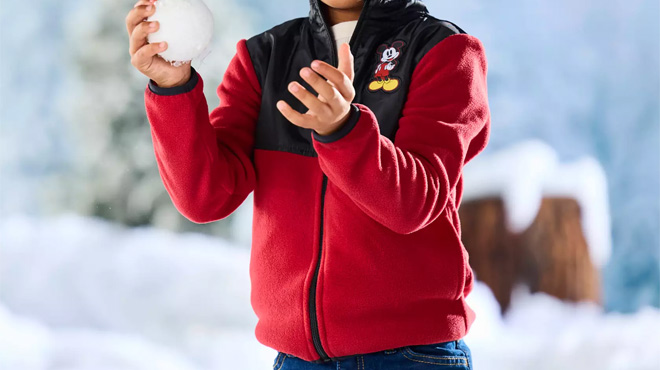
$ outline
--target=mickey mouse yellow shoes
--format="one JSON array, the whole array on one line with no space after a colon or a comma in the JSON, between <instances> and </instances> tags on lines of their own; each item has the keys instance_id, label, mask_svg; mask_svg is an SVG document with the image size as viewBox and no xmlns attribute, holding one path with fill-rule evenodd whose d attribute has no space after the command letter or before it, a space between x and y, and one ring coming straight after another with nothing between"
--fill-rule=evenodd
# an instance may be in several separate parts
<instances>
[{"instance_id":1,"label":"mickey mouse yellow shoes","mask_svg":"<svg viewBox=\"0 0 660 370\"><path fill-rule=\"evenodd\" d=\"M389 78L386 80L375 80L370 83L368 87L369 91L376 91L382 88L385 91L392 91L396 89L399 85L399 80L395 78Z\"/></svg>"}]
</instances>

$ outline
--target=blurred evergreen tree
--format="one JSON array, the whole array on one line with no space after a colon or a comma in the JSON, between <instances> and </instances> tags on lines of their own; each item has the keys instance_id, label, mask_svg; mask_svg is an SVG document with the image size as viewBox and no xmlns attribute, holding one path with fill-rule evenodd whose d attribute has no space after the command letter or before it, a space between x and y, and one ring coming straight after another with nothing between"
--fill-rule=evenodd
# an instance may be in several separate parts
<instances>
[{"instance_id":1,"label":"blurred evergreen tree","mask_svg":"<svg viewBox=\"0 0 660 370\"><path fill-rule=\"evenodd\" d=\"M77 151L74 156L75 175L63 178L67 189L71 189L71 206L81 213L101 217L132 226L152 224L156 226L182 231L199 231L226 236L230 236L229 228L232 217L213 223L201 225L188 221L175 209L160 179L154 155L149 123L146 117L144 102L144 92L148 79L130 64L129 45L125 22L125 17L134 4L133 0L102 0L81 6L68 23L71 68L75 68L78 79L67 114L75 139ZM216 89L230 59L235 53L235 42L252 34L250 17L231 0L206 0L215 17L214 38L210 53L192 63L204 78L206 94L210 111L218 104Z\"/></svg>"}]
</instances>

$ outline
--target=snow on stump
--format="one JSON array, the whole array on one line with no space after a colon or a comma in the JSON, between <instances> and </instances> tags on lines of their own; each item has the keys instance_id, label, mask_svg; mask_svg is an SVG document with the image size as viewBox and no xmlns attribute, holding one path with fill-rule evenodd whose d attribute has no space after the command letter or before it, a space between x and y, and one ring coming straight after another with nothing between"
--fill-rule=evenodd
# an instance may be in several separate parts
<instances>
[{"instance_id":1,"label":"snow on stump","mask_svg":"<svg viewBox=\"0 0 660 370\"><path fill-rule=\"evenodd\" d=\"M487 284L492 290L504 313L509 307L512 291L517 284L527 285L531 292L543 292L568 301L587 301L601 303L600 270L609 259L611 244L610 225L605 176L601 166L591 158L584 158L570 163L560 164L555 153L551 148L539 141L526 141L494 154L478 158L465 167L463 200L459 210L463 242L470 256L470 263L477 279Z\"/></svg>"}]
</instances>

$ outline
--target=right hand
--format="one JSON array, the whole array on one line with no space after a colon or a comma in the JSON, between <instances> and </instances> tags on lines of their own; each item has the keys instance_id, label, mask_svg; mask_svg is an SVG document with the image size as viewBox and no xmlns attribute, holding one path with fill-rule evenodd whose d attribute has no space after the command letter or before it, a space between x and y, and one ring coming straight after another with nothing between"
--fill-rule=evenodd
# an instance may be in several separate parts
<instances>
[{"instance_id":1,"label":"right hand","mask_svg":"<svg viewBox=\"0 0 660 370\"><path fill-rule=\"evenodd\" d=\"M172 87L185 84L190 79L191 73L190 60L178 67L173 66L158 55L157 54L167 49L166 42L152 44L148 43L147 38L148 34L157 31L159 26L159 21L148 22L145 20L155 12L154 0L139 0L128 14L126 18L126 23L129 36L129 52L131 56L131 64L142 73L154 81L160 87Z\"/></svg>"}]
</instances>

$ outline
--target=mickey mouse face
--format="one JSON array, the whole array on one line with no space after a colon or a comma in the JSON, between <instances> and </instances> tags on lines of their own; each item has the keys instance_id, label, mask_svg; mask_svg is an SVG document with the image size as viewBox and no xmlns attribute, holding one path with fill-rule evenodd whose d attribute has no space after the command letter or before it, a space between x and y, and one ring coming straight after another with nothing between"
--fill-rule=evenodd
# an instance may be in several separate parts
<instances>
[{"instance_id":1,"label":"mickey mouse face","mask_svg":"<svg viewBox=\"0 0 660 370\"><path fill-rule=\"evenodd\" d=\"M397 58L400 54L398 50L392 47L389 48L383 51L381 59L382 62L388 62L393 60Z\"/></svg>"},{"instance_id":2,"label":"mickey mouse face","mask_svg":"<svg viewBox=\"0 0 660 370\"><path fill-rule=\"evenodd\" d=\"M381 56L381 62L390 62L398 58L400 54L400 50L405 44L401 41L396 41L390 46L384 44L380 46L377 51Z\"/></svg>"}]
</instances>

